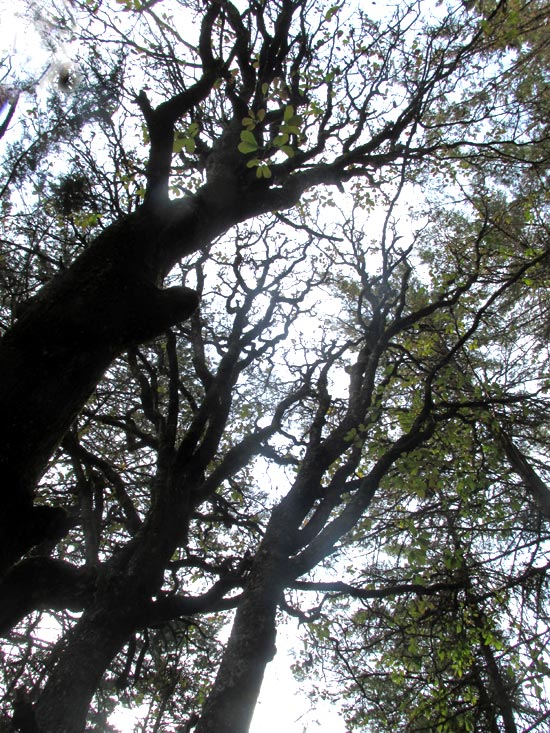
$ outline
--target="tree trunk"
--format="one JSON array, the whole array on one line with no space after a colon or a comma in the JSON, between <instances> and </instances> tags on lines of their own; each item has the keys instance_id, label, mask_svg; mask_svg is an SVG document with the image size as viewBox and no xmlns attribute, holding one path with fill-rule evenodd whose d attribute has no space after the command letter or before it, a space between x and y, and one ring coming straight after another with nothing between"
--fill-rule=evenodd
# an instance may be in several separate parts
<instances>
[{"instance_id":1,"label":"tree trunk","mask_svg":"<svg viewBox=\"0 0 550 733\"><path fill-rule=\"evenodd\" d=\"M49 459L104 372L116 356L129 346L152 339L171 326L189 317L198 305L197 293L185 287L159 288L164 276L181 257L197 250L240 221L266 212L293 206L306 186L297 177L295 182L272 190L255 180L253 187L226 189L216 180L185 199L148 205L107 228L67 271L56 277L25 305L21 316L0 342L0 442L3 448L0 458L0 575L33 546L46 539L60 539L67 531L66 515L59 508L33 507L34 488L46 469Z\"/></svg>"},{"instance_id":2,"label":"tree trunk","mask_svg":"<svg viewBox=\"0 0 550 733\"><path fill-rule=\"evenodd\" d=\"M84 731L91 701L109 664L135 631L146 624L148 607L152 597L161 588L164 569L189 521L188 494L174 485L169 469L157 474L158 494L162 493L162 500L157 503L139 532L102 566L95 581L93 601L69 634L63 645L54 655L54 667L32 711L35 729L38 733L80 733Z\"/></svg>"},{"instance_id":3,"label":"tree trunk","mask_svg":"<svg viewBox=\"0 0 550 733\"><path fill-rule=\"evenodd\" d=\"M504 729L505 733L518 733L514 715L513 704L500 670L491 648L488 644L481 642L480 649L486 663L486 669L490 684L493 702L497 708L504 724Z\"/></svg>"},{"instance_id":4,"label":"tree trunk","mask_svg":"<svg viewBox=\"0 0 550 733\"><path fill-rule=\"evenodd\" d=\"M273 512L265 536L255 557L224 654L214 685L204 705L195 733L247 733L257 702L266 666L276 654L276 615L288 578L288 560L294 534L292 530L293 522L280 504Z\"/></svg>"},{"instance_id":5,"label":"tree trunk","mask_svg":"<svg viewBox=\"0 0 550 733\"><path fill-rule=\"evenodd\" d=\"M511 439L504 431L500 430L497 434L497 438L503 447L512 468L520 477L523 481L526 488L537 505L541 513L548 519L550 519L550 489L534 469L528 459L516 446Z\"/></svg>"},{"instance_id":6,"label":"tree trunk","mask_svg":"<svg viewBox=\"0 0 550 733\"><path fill-rule=\"evenodd\" d=\"M41 733L82 733L85 729L90 703L99 685L104 672L114 657L122 648L134 628L132 616L126 616L118 608L97 608L94 610L86 611L71 633L56 665L51 673L35 708L36 729Z\"/></svg>"},{"instance_id":7,"label":"tree trunk","mask_svg":"<svg viewBox=\"0 0 550 733\"><path fill-rule=\"evenodd\" d=\"M24 308L20 317L0 342L0 403L3 419L0 423L0 492L2 507L0 514L0 572L4 571L32 546L46 539L59 539L68 529L65 516L61 509L32 506L34 487L46 469L49 459L111 361L127 346L151 339L170 326L188 317L199 303L193 290L178 287L162 290L157 287L163 268L157 220L150 214L140 212L108 228L70 268L42 289Z\"/></svg>"},{"instance_id":8,"label":"tree trunk","mask_svg":"<svg viewBox=\"0 0 550 733\"><path fill-rule=\"evenodd\" d=\"M205 704L195 733L246 733L249 729L261 687L266 666L275 657L276 614L283 590L280 580L262 570L251 579L241 603L238 608L230 637L212 690Z\"/></svg>"}]
</instances>

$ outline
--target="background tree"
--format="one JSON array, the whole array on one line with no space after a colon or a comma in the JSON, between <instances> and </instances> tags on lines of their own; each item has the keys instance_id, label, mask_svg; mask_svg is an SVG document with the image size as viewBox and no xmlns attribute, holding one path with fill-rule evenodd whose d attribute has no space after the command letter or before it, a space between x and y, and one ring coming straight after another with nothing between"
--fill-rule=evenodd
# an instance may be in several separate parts
<instances>
[{"instance_id":1,"label":"background tree","mask_svg":"<svg viewBox=\"0 0 550 733\"><path fill-rule=\"evenodd\" d=\"M70 96L32 112L38 123L30 147L7 149L3 201L4 321L7 327L0 346L2 424L2 566L0 626L8 639L4 659L6 712L21 731L81 731L88 724L102 727L119 699L150 703L143 731L170 724L198 731L247 731L266 665L273 658L279 610L308 619L300 607L309 592L327 609L333 596L397 598L371 606L344 634L354 639L361 617L389 627L383 652L396 681L412 668L437 691L454 674L456 693L429 718L420 701L412 724L480 726L542 726L547 713L524 690L545 671L518 672L545 633L534 578L545 578L545 426L547 378L543 324L521 319L527 304L544 315L548 249L544 188L548 144L544 103L536 102L547 84L547 9L538 3L448 4L426 17L422 4L402 4L390 18L297 0L250 3L241 10L226 0L196 4L73 4L51 17L76 29L81 83ZM497 627L496 603L514 608L517 587L526 597L522 632ZM361 726L404 720L389 684L378 718L352 720ZM395 585L383 589L373 557L405 556L410 567L388 567ZM449 638L459 651L434 662L427 623L433 638ZM430 196L410 213L405 229L402 202L422 191ZM195 17L196 38L182 33L176 10ZM227 645L216 640L231 610L235 618ZM409 616L427 641L401 643L411 632ZM521 505L527 527L519 529L510 518ZM497 563L513 568L503 590ZM486 523L498 525L484 555ZM521 550L498 550L509 534ZM450 625L450 608L459 610L462 627ZM49 119L58 131L52 143L44 133ZM363 664L360 642L350 665ZM531 572L520 566L529 547Z\"/></svg>"}]
</instances>

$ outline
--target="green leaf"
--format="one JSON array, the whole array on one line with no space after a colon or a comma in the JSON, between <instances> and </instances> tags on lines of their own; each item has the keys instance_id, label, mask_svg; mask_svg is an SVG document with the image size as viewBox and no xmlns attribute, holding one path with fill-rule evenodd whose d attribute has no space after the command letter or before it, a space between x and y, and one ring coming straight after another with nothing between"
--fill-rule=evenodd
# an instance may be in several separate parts
<instances>
[{"instance_id":1,"label":"green leaf","mask_svg":"<svg viewBox=\"0 0 550 733\"><path fill-rule=\"evenodd\" d=\"M245 142L241 142L238 146L238 150L242 153L244 154L248 154L254 152L259 148L256 144L252 145L249 143Z\"/></svg>"},{"instance_id":2,"label":"green leaf","mask_svg":"<svg viewBox=\"0 0 550 733\"><path fill-rule=\"evenodd\" d=\"M289 140L289 135L287 134L278 134L273 140L273 145L277 147L281 147L287 144Z\"/></svg>"},{"instance_id":3,"label":"green leaf","mask_svg":"<svg viewBox=\"0 0 550 733\"><path fill-rule=\"evenodd\" d=\"M283 134L299 134L300 130L298 126L287 124L285 124L280 127L280 133Z\"/></svg>"},{"instance_id":4,"label":"green leaf","mask_svg":"<svg viewBox=\"0 0 550 733\"><path fill-rule=\"evenodd\" d=\"M285 126L291 126L298 127L301 125L302 121L302 116L298 115L294 115L287 120L285 120Z\"/></svg>"},{"instance_id":5,"label":"green leaf","mask_svg":"<svg viewBox=\"0 0 550 733\"><path fill-rule=\"evenodd\" d=\"M199 126L197 122L194 122L189 125L187 129L178 131L175 134L173 146L173 153L178 154L185 148L186 152L190 154L194 152L196 148L196 143L194 139L199 134Z\"/></svg>"},{"instance_id":6,"label":"green leaf","mask_svg":"<svg viewBox=\"0 0 550 733\"><path fill-rule=\"evenodd\" d=\"M288 121L294 117L294 108L291 104L285 108L283 117L284 121Z\"/></svg>"},{"instance_id":7,"label":"green leaf","mask_svg":"<svg viewBox=\"0 0 550 733\"><path fill-rule=\"evenodd\" d=\"M186 139L182 138L176 137L173 144L172 153L177 154L181 152L185 146Z\"/></svg>"},{"instance_id":8,"label":"green leaf","mask_svg":"<svg viewBox=\"0 0 550 733\"><path fill-rule=\"evenodd\" d=\"M241 142L238 146L239 151L244 154L246 154L254 152L258 149L258 145L254 135L251 131L247 130L243 130L240 136Z\"/></svg>"},{"instance_id":9,"label":"green leaf","mask_svg":"<svg viewBox=\"0 0 550 733\"><path fill-rule=\"evenodd\" d=\"M240 137L241 141L247 143L251 145L256 145L257 148L257 143L254 135L251 131L247 130L245 130L241 132Z\"/></svg>"}]
</instances>

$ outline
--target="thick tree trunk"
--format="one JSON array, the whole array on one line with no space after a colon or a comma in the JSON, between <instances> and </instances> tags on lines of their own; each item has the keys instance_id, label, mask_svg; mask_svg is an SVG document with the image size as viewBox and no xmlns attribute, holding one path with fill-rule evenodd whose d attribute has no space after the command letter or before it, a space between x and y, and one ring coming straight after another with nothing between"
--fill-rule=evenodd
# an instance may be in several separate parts
<instances>
[{"instance_id":1,"label":"thick tree trunk","mask_svg":"<svg viewBox=\"0 0 550 733\"><path fill-rule=\"evenodd\" d=\"M85 728L90 703L106 669L114 657L122 648L134 628L131 617L125 617L119 609L105 608L85 612L68 639L60 660L50 675L47 683L35 708L35 721L37 733L82 733Z\"/></svg>"},{"instance_id":2,"label":"thick tree trunk","mask_svg":"<svg viewBox=\"0 0 550 733\"><path fill-rule=\"evenodd\" d=\"M276 614L283 590L280 580L276 576L272 577L263 569L251 579L243 599L238 608L230 637L212 690L204 706L201 718L194 733L246 733L249 729L261 687L266 666L273 658L276 652Z\"/></svg>"},{"instance_id":3,"label":"thick tree trunk","mask_svg":"<svg viewBox=\"0 0 550 733\"><path fill-rule=\"evenodd\" d=\"M55 279L25 306L20 317L0 342L0 442L2 446L0 457L0 572L4 571L33 545L43 540L62 537L67 528L66 518L60 509L32 506L34 488L47 466L48 460L109 364L127 346L153 338L171 325L187 318L199 303L196 294L188 288L157 288L164 264L159 252L162 247L158 221L147 212L133 215L107 229L67 271Z\"/></svg>"},{"instance_id":4,"label":"thick tree trunk","mask_svg":"<svg viewBox=\"0 0 550 733\"><path fill-rule=\"evenodd\" d=\"M285 506L280 505L273 512L264 538L254 559L242 599L237 610L233 626L215 682L203 708L195 733L247 733L258 699L266 666L276 654L276 615L288 578L288 560L293 544L295 521L289 516Z\"/></svg>"},{"instance_id":5,"label":"thick tree trunk","mask_svg":"<svg viewBox=\"0 0 550 733\"><path fill-rule=\"evenodd\" d=\"M91 701L109 664L135 631L146 623L148 607L152 597L162 585L163 571L178 542L182 530L189 522L189 510L186 494L173 485L170 474L166 472L157 475L158 489L163 495L163 499L136 536L103 566L95 582L94 600L70 633L56 657L55 665L34 709L37 730L41 733L83 733Z\"/></svg>"},{"instance_id":6,"label":"thick tree trunk","mask_svg":"<svg viewBox=\"0 0 550 733\"><path fill-rule=\"evenodd\" d=\"M223 186L223 177L204 186L197 194L178 201L167 201L146 206L106 229L66 272L55 278L26 305L21 316L0 342L0 442L3 448L0 459L0 575L34 545L46 539L61 538L67 530L66 517L60 509L33 506L33 492L53 452L102 375L114 358L130 345L150 340L171 326L189 317L198 305L197 295L186 287L159 289L162 279L178 259L206 245L236 223L265 212L293 206L306 186L300 179L272 190L254 179L253 187Z\"/></svg>"}]
</instances>

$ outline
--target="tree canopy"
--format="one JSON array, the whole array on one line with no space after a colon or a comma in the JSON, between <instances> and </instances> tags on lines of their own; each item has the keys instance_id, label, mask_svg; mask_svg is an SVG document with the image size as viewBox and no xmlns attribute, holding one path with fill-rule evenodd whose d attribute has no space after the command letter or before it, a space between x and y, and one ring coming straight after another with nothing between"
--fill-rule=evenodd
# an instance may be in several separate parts
<instances>
[{"instance_id":1,"label":"tree canopy","mask_svg":"<svg viewBox=\"0 0 550 733\"><path fill-rule=\"evenodd\" d=\"M284 618L299 619L303 646L296 650L295 675L313 699L337 700L350 731L525 732L548 730L550 514L548 361L550 250L548 214L550 13L540 0L332 4L317 0L75 0L26 6L52 55L38 73L19 70L8 57L1 64L0 420L0 609L3 729L32 733L67 733L113 729L108 719L118 705L144 706L139 732L246 733ZM72 55L69 62L54 58L62 43Z\"/></svg>"}]
</instances>

